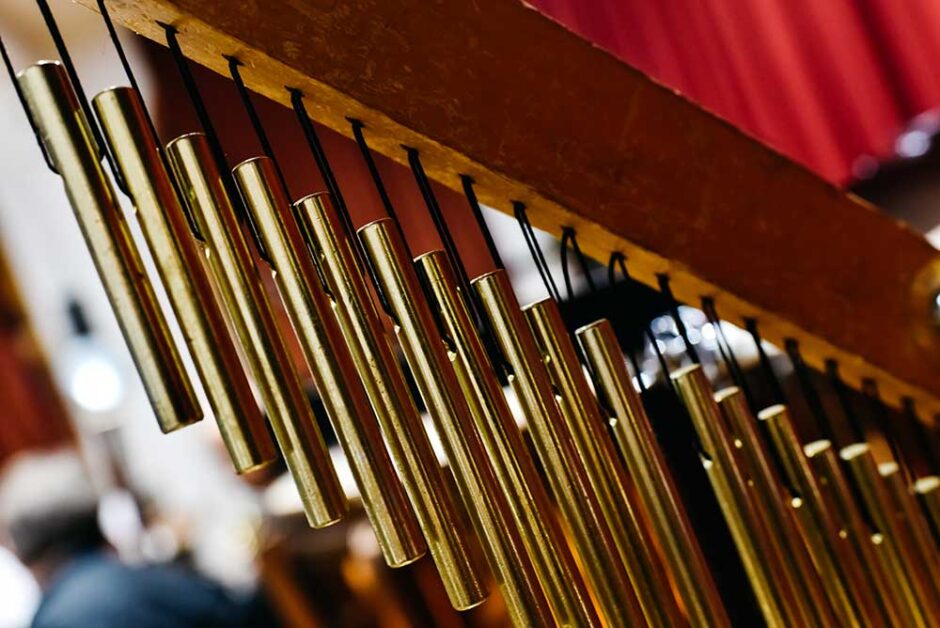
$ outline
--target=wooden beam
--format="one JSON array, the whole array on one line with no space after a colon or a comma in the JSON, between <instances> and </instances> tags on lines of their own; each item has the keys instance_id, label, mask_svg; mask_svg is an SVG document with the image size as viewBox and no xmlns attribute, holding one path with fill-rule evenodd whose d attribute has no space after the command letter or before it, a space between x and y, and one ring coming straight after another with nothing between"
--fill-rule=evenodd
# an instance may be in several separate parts
<instances>
[{"instance_id":1,"label":"wooden beam","mask_svg":"<svg viewBox=\"0 0 940 628\"><path fill-rule=\"evenodd\" d=\"M236 55L247 64L243 75L252 89L286 105L285 85L301 88L310 98L313 118L348 136L347 115L364 120L375 149L403 162L402 142L420 149L430 177L457 189L460 172L474 176L483 202L506 211L509 198L527 202L534 225L557 234L564 225L576 227L584 251L604 262L613 250L624 251L637 278L654 286L656 273L669 272L677 297L693 305L709 294L726 320L756 317L767 341L797 338L809 363L820 366L827 357L837 358L850 385L873 376L891 402L906 394L916 399L925 415L940 413L940 335L931 315L932 298L940 286L940 255L923 238L875 209L826 182L516 0L272 0L234 4L220 0L111 0L114 19L152 39L165 42L157 20L177 25L188 57L226 75L224 55Z\"/></svg>"}]
</instances>

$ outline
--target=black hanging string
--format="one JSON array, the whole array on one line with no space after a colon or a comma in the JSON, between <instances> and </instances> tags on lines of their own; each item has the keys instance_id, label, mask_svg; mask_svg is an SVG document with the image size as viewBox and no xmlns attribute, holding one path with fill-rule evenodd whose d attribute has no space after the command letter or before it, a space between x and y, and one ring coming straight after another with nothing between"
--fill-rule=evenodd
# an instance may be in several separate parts
<instances>
[{"instance_id":1,"label":"black hanging string","mask_svg":"<svg viewBox=\"0 0 940 628\"><path fill-rule=\"evenodd\" d=\"M514 215L519 225L536 267L551 298L560 303L561 297L542 250L538 242L534 229L528 219L525 204L520 201L512 201Z\"/></svg>"},{"instance_id":2,"label":"black hanging string","mask_svg":"<svg viewBox=\"0 0 940 628\"><path fill-rule=\"evenodd\" d=\"M757 319L749 318L745 320L746 328L752 337L758 353L760 366L772 395L773 403L778 404L786 404L786 398L781 383L774 370L770 359L766 352L758 329Z\"/></svg>"},{"instance_id":3,"label":"black hanging string","mask_svg":"<svg viewBox=\"0 0 940 628\"><path fill-rule=\"evenodd\" d=\"M608 283L613 289L621 285L621 291L625 294L629 286L633 284L633 280L628 271L624 254L620 252L613 252L608 263ZM643 380L642 371L636 352L627 351L627 356L633 369L641 393L645 393L648 388ZM653 345L665 376L668 372L664 358L659 351L651 331L647 325L644 333ZM619 269L624 280L618 284L616 280L616 272ZM614 299L615 303L622 303L624 308L628 305L625 299Z\"/></svg>"},{"instance_id":4,"label":"black hanging string","mask_svg":"<svg viewBox=\"0 0 940 628\"><path fill-rule=\"evenodd\" d=\"M854 442L864 442L865 438L864 432L861 426L859 418L852 404L848 388L842 379L839 372L837 360L829 359L825 363L826 371L834 390L841 409L846 420L846 426Z\"/></svg>"},{"instance_id":5,"label":"black hanging string","mask_svg":"<svg viewBox=\"0 0 940 628\"><path fill-rule=\"evenodd\" d=\"M395 209L392 203L366 140L363 133L364 123L358 119L348 118L356 141L384 208L389 216L400 230L401 226ZM410 257L411 253L406 240L405 245Z\"/></svg>"},{"instance_id":6,"label":"black hanging string","mask_svg":"<svg viewBox=\"0 0 940 628\"><path fill-rule=\"evenodd\" d=\"M21 87L18 82L12 62L2 38L0 35L0 56L2 56L4 65L14 87L15 92L25 114L28 122L38 143L42 156L50 170L55 173L60 174L55 166L51 157L47 151L38 127L33 117L28 105Z\"/></svg>"},{"instance_id":7,"label":"black hanging string","mask_svg":"<svg viewBox=\"0 0 940 628\"><path fill-rule=\"evenodd\" d=\"M937 458L933 449L930 445L930 437L925 426L919 418L913 398L905 397L902 400L903 415L914 438L908 439L914 441L913 445L918 452L917 456L922 460L925 466L929 467L931 472L936 472L939 468ZM908 464L909 472L913 471L911 464ZM910 473L909 479L914 480L913 473Z\"/></svg>"},{"instance_id":8,"label":"black hanging string","mask_svg":"<svg viewBox=\"0 0 940 628\"><path fill-rule=\"evenodd\" d=\"M882 400L875 380L868 378L862 381L862 391L868 402L869 415L882 434L888 446L895 461L900 461L902 457L897 434L893 424L888 415L888 409Z\"/></svg>"},{"instance_id":9,"label":"black hanging string","mask_svg":"<svg viewBox=\"0 0 940 628\"><path fill-rule=\"evenodd\" d=\"M812 379L811 371L804 361L796 339L789 338L784 341L785 348L792 365L804 399L812 415L817 428L825 439L830 441L836 449L846 444L838 439L828 414L823 406L822 401Z\"/></svg>"},{"instance_id":10,"label":"black hanging string","mask_svg":"<svg viewBox=\"0 0 940 628\"><path fill-rule=\"evenodd\" d=\"M743 370L724 332L714 301L713 297L702 297L701 301L702 309L715 332L718 348L723 360L727 366L733 382L742 392L751 410L755 412L758 410L755 397L747 381Z\"/></svg>"},{"instance_id":11,"label":"black hanging string","mask_svg":"<svg viewBox=\"0 0 940 628\"><path fill-rule=\"evenodd\" d=\"M585 278L591 293L596 293L597 289L596 285L591 275L589 265L586 257L581 250L577 240L575 230L571 227L563 227L560 245L561 249L561 263L567 298L572 301L575 298L568 261L568 248L570 246L575 255L582 273Z\"/></svg>"},{"instance_id":12,"label":"black hanging string","mask_svg":"<svg viewBox=\"0 0 940 628\"><path fill-rule=\"evenodd\" d=\"M460 177L466 198L479 228L481 232L490 255L497 269L501 270L505 270L505 266L501 257L490 230L484 218L481 206L478 200L473 187L474 181L469 175L463 174Z\"/></svg>"},{"instance_id":13,"label":"black hanging string","mask_svg":"<svg viewBox=\"0 0 940 628\"><path fill-rule=\"evenodd\" d=\"M660 273L657 277L659 285L661 291L668 301L670 314L673 319L676 326L677 330L685 345L686 351L693 363L700 364L700 359L689 337L687 329L681 317L679 309L679 303L675 297L671 289L668 275Z\"/></svg>"}]
</instances>

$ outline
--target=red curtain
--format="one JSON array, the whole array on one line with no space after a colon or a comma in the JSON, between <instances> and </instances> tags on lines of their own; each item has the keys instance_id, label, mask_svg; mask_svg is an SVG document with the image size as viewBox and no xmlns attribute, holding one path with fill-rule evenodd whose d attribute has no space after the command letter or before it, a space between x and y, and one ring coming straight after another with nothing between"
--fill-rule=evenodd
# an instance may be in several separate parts
<instances>
[{"instance_id":1,"label":"red curtain","mask_svg":"<svg viewBox=\"0 0 940 628\"><path fill-rule=\"evenodd\" d=\"M541 11L655 78L834 182L848 183L865 171L873 159L890 159L894 154L894 140L914 116L940 106L940 1L934 0L736 0L528 0Z\"/></svg>"}]
</instances>

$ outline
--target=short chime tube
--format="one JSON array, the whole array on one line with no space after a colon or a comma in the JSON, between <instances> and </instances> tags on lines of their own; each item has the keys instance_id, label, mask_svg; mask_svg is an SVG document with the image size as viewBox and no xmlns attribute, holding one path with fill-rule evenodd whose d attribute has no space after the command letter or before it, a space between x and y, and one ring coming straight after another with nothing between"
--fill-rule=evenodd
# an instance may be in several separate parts
<instances>
[{"instance_id":1,"label":"short chime tube","mask_svg":"<svg viewBox=\"0 0 940 628\"><path fill-rule=\"evenodd\" d=\"M940 546L940 477L936 476L927 476L917 480L914 485L914 493L929 521L934 537L935 542Z\"/></svg>"},{"instance_id":2,"label":"short chime tube","mask_svg":"<svg viewBox=\"0 0 940 628\"><path fill-rule=\"evenodd\" d=\"M502 491L474 423L437 328L436 320L428 304L399 229L390 217L367 224L359 229L359 237L376 273L377 280L388 301L405 357L424 401L440 435L459 490L486 552L491 567L499 583L513 624L520 627L553 624L551 608L513 517L514 507Z\"/></svg>"},{"instance_id":3,"label":"short chime tube","mask_svg":"<svg viewBox=\"0 0 940 628\"><path fill-rule=\"evenodd\" d=\"M593 474L595 490L602 501L605 516L614 532L621 559L628 570L648 624L669 626L682 622L681 615L646 523L631 505L630 480L623 468L582 368L556 302L551 299L543 299L523 308L526 319L539 347L550 378L557 390L561 412L571 429L589 471Z\"/></svg>"},{"instance_id":4,"label":"short chime tube","mask_svg":"<svg viewBox=\"0 0 940 628\"><path fill-rule=\"evenodd\" d=\"M379 426L333 313L333 306L318 278L315 266L269 158L257 157L239 164L234 170L236 181L266 249L271 257L276 281L311 371L322 402L347 457L361 495L364 508L373 526L387 563L397 567L413 562L425 552L426 546L410 504L385 447Z\"/></svg>"},{"instance_id":5,"label":"short chime tube","mask_svg":"<svg viewBox=\"0 0 940 628\"><path fill-rule=\"evenodd\" d=\"M573 626L600 625L586 587L553 512L547 495L512 416L504 395L464 303L456 288L456 279L443 251L434 251L417 257L415 264L424 278L428 294L438 311L452 346L452 359L459 383L468 402L488 455L496 468L501 490L512 496L512 500L518 509L515 515L528 551L532 556L559 623Z\"/></svg>"},{"instance_id":6,"label":"short chime tube","mask_svg":"<svg viewBox=\"0 0 940 628\"><path fill-rule=\"evenodd\" d=\"M44 147L62 178L75 215L162 431L170 432L200 420L202 411L141 260L114 192L101 166L87 120L62 66L56 62L41 62L19 73L17 79L31 117L38 126Z\"/></svg>"},{"instance_id":7,"label":"short chime tube","mask_svg":"<svg viewBox=\"0 0 940 628\"><path fill-rule=\"evenodd\" d=\"M762 541L766 532L758 519L753 502L749 497L746 481L737 468L731 442L709 383L700 365L690 365L670 374L680 396L688 410L702 448L701 458L765 619L770 628L792 625L783 607L786 601L779 598L773 577L777 570L776 561L764 551Z\"/></svg>"},{"instance_id":8,"label":"short chime tube","mask_svg":"<svg viewBox=\"0 0 940 628\"><path fill-rule=\"evenodd\" d=\"M681 503L679 493L661 452L641 401L633 385L613 329L609 321L602 320L576 330L576 336L582 348L599 392L614 415L610 422L612 433L618 444L643 506L650 518L692 625L703 626L727 625L729 621L718 591L687 515Z\"/></svg>"},{"instance_id":9,"label":"short chime tube","mask_svg":"<svg viewBox=\"0 0 940 628\"><path fill-rule=\"evenodd\" d=\"M351 241L346 236L339 218L327 195L319 194L303 198L295 204L295 212L317 257L329 290L335 301L335 311L352 357L383 430L399 474L408 493L432 555L453 606L458 609L468 609L484 601L487 593L484 582L485 568L481 563L451 498L449 489L389 340L376 311Z\"/></svg>"},{"instance_id":10,"label":"short chime tube","mask_svg":"<svg viewBox=\"0 0 940 628\"><path fill-rule=\"evenodd\" d=\"M292 362L272 309L257 265L243 234L242 227L224 187L222 176L215 165L205 135L194 133L179 137L168 144L166 152L177 187L205 241L207 263L214 277L251 374L259 392L283 456L298 489L308 521L314 527L323 527L340 519L346 513L346 499L330 460L330 456L299 375Z\"/></svg>"},{"instance_id":11,"label":"short chime tube","mask_svg":"<svg viewBox=\"0 0 940 628\"><path fill-rule=\"evenodd\" d=\"M505 271L497 270L474 279L472 283L501 350L512 369L510 382L520 401L534 445L563 514L570 526L587 575L597 595L601 612L609 622L618 625L639 625L645 622L640 604L618 550L613 531L603 513L603 507L595 491L587 466L572 432L561 413L534 337L525 320Z\"/></svg>"},{"instance_id":12,"label":"short chime tube","mask_svg":"<svg viewBox=\"0 0 940 628\"><path fill-rule=\"evenodd\" d=\"M136 210L136 215L198 371L221 433L237 471L246 472L275 460L274 446L228 331L223 313L215 299L213 290L179 200L171 182L148 121L139 94L131 88L121 87L107 90L95 96L93 103L105 137Z\"/></svg>"}]
</instances>

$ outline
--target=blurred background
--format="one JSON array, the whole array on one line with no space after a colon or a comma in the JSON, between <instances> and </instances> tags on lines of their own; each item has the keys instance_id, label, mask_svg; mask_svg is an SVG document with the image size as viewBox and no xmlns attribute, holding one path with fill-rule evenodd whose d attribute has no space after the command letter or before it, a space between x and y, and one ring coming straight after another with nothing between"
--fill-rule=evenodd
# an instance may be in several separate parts
<instances>
[{"instance_id":1,"label":"blurred background","mask_svg":"<svg viewBox=\"0 0 940 628\"><path fill-rule=\"evenodd\" d=\"M98 516L107 540L131 563L184 563L239 596L261 588L283 623L354 626L501 625L504 620L497 599L460 618L450 611L428 560L394 572L383 567L375 540L362 516L323 531L307 529L292 482L278 468L239 478L231 471L212 419L173 434L161 436L57 176L47 170L9 80L0 78L0 347L0 465L23 453L68 445L78 448L98 497ZM855 191L940 244L940 154L934 143L940 124L940 77L931 63L940 57L940 4L926 0L752 0L748 1L532 0L539 10L836 184ZM165 49L122 30L121 34L164 142L199 127ZM126 81L99 16L66 0L50 1L89 95ZM199 68L196 74L232 164L260 153L231 82ZM292 113L275 104L255 98L296 196L324 188L302 142ZM57 55L33 1L7 0L0 4L0 29L16 69ZM322 127L320 133L358 225L384 214L353 143ZM381 157L379 163L415 254L440 247L410 172ZM670 359L681 360L681 341L655 298L638 289L635 333L625 344L638 355L643 381L655 383L661 370L642 329L652 320L656 339ZM513 220L489 208L486 215L522 303L546 296ZM38 585L13 557L0 548L0 628L27 625L39 599ZM464 198L438 185L436 191L472 276L489 269ZM700 311L685 307L682 313L714 376L719 378L716 333ZM726 324L724 330L746 368L755 361L754 347L746 333ZM591 309L578 275L575 298L565 305L571 317ZM555 240L542 238L550 260L558 260ZM344 485L354 498L355 489L347 470Z\"/></svg>"}]
</instances>

